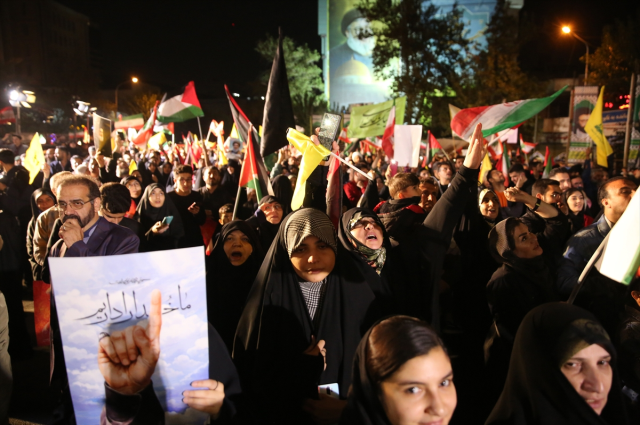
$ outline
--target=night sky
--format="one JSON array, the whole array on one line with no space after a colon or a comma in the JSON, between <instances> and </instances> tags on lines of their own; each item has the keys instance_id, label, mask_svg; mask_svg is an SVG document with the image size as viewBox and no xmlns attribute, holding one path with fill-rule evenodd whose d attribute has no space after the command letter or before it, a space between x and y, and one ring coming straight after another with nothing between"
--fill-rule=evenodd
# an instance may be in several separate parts
<instances>
[{"instance_id":1,"label":"night sky","mask_svg":"<svg viewBox=\"0 0 640 425\"><path fill-rule=\"evenodd\" d=\"M222 84L227 83L233 91L247 90L270 65L261 59L255 49L257 42L268 34L277 35L277 27L282 26L285 35L320 51L320 39L317 35L317 0L252 1L248 0L184 0L175 2L104 0L56 0L88 16L100 29L102 41L103 73L103 88L110 88L134 75L165 90L180 88L190 80L194 80L200 97L223 97ZM584 54L584 45L571 37L560 35L560 25L570 23L576 31L592 45L592 53L599 44L603 26L633 15L637 7L634 0L526 0L520 17L536 25L526 27L531 40L519 56L523 67L540 78L569 77L583 73L584 65L577 59Z\"/></svg>"}]
</instances>

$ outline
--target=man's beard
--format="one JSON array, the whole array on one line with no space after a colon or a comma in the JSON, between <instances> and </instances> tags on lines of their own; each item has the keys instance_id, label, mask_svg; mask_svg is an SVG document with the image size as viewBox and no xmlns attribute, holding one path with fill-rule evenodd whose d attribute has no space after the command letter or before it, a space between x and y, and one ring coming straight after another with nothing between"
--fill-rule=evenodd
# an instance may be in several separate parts
<instances>
[{"instance_id":1,"label":"man's beard","mask_svg":"<svg viewBox=\"0 0 640 425\"><path fill-rule=\"evenodd\" d=\"M370 57L375 46L375 41L374 37L369 37L362 39L349 35L347 38L347 43L350 48L355 52L360 55L366 57Z\"/></svg>"},{"instance_id":2,"label":"man's beard","mask_svg":"<svg viewBox=\"0 0 640 425\"><path fill-rule=\"evenodd\" d=\"M62 223L64 223L72 219L77 221L80 225L81 228L84 228L95 216L95 212L93 208L89 211L89 214L83 219L82 219L78 216L74 214L72 215L64 215L62 219Z\"/></svg>"}]
</instances>

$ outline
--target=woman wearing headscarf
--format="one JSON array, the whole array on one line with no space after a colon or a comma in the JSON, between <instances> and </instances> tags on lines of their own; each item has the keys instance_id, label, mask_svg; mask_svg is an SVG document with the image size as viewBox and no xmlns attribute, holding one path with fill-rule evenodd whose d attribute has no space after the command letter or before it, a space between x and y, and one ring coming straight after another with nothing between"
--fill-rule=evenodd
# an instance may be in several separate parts
<instances>
[{"instance_id":1,"label":"woman wearing headscarf","mask_svg":"<svg viewBox=\"0 0 640 425\"><path fill-rule=\"evenodd\" d=\"M238 322L243 311L247 297L263 259L263 253L257 236L249 224L243 221L236 220L224 225L219 233L214 247L210 256L206 257L207 265L207 304L209 321L216 329L230 352L233 350L233 341Z\"/></svg>"},{"instance_id":2,"label":"woman wearing headscarf","mask_svg":"<svg viewBox=\"0 0 640 425\"><path fill-rule=\"evenodd\" d=\"M56 204L56 198L50 190L44 189L36 189L31 196L31 203L32 217L28 224L26 245L28 258L30 263L34 280L41 280L42 267L34 258L34 246L33 241L36 224L36 222L39 216L43 211L47 210Z\"/></svg>"},{"instance_id":3,"label":"woman wearing headscarf","mask_svg":"<svg viewBox=\"0 0 640 425\"><path fill-rule=\"evenodd\" d=\"M578 307L564 303L550 303L535 308L526 315L517 333L507 380L499 400L488 419L485 425L603 425L624 424L628 423L622 399L621 387L616 364L616 352L605 330L592 314Z\"/></svg>"},{"instance_id":4,"label":"woman wearing headscarf","mask_svg":"<svg viewBox=\"0 0 640 425\"><path fill-rule=\"evenodd\" d=\"M148 185L141 198L137 209L138 219L140 226L140 252L146 252L173 249L177 248L178 239L184 235L184 229L179 212L169 197L166 196L164 189L156 183ZM172 220L167 224L168 220Z\"/></svg>"},{"instance_id":5,"label":"woman wearing headscarf","mask_svg":"<svg viewBox=\"0 0 640 425\"><path fill-rule=\"evenodd\" d=\"M334 228L328 216L316 209L306 208L297 211L286 217L258 272L239 323L234 346L234 359L238 367L244 392L248 393L254 411L260 414L259 422L277 421L299 424L310 423L311 417L301 410L304 399L318 399L318 384L335 384L342 399L346 398L351 379L351 366L358 342L367 328L380 316L377 306L374 287L377 282L368 282L350 256L338 247ZM340 412L345 402L323 398L319 400L306 400L307 411L325 412L329 409Z\"/></svg>"},{"instance_id":6,"label":"woman wearing headscarf","mask_svg":"<svg viewBox=\"0 0 640 425\"><path fill-rule=\"evenodd\" d=\"M519 326L526 314L539 305L560 299L555 291L555 269L553 256L543 251L536 236L520 219L509 217L492 228L489 234L489 249L494 260L503 264L493 275L487 285L487 298L493 321L485 346L485 356L488 372L492 377L490 387L486 394L489 398L488 407L495 400L505 379L514 339ZM541 201L539 208L540 213L548 216L558 211L552 206Z\"/></svg>"},{"instance_id":7,"label":"woman wearing headscarf","mask_svg":"<svg viewBox=\"0 0 640 425\"><path fill-rule=\"evenodd\" d=\"M254 230L259 237L260 243L264 249L268 249L277 235L281 222L285 216L284 212L285 208L280 200L276 196L267 195L260 200L258 207L253 216L249 217L246 221Z\"/></svg>"},{"instance_id":8,"label":"woman wearing headscarf","mask_svg":"<svg viewBox=\"0 0 640 425\"><path fill-rule=\"evenodd\" d=\"M353 365L353 381L347 404L340 421L341 425L396 425L414 423L437 423L441 425L448 425L457 403L456 390L453 381L452 366L444 345L438 336L426 323L407 316L393 316L377 323L367 332L358 346Z\"/></svg>"},{"instance_id":9,"label":"woman wearing headscarf","mask_svg":"<svg viewBox=\"0 0 640 425\"><path fill-rule=\"evenodd\" d=\"M568 216L571 222L572 229L570 234L574 234L581 229L593 223L594 218L586 214L588 207L586 202L587 198L585 193L582 189L572 188L563 193L563 203L568 206L569 212Z\"/></svg>"},{"instance_id":10,"label":"woman wearing headscarf","mask_svg":"<svg viewBox=\"0 0 640 425\"><path fill-rule=\"evenodd\" d=\"M162 163L159 169L158 183L162 188L166 188L169 177L171 175L172 169L172 165L170 161L165 161L167 162Z\"/></svg>"},{"instance_id":11,"label":"woman wearing headscarf","mask_svg":"<svg viewBox=\"0 0 640 425\"><path fill-rule=\"evenodd\" d=\"M126 218L136 219L136 211L144 192L144 188L138 179L134 176L127 176L121 180L120 184L124 185L129 190L131 197L131 206L129 210L125 215Z\"/></svg>"},{"instance_id":12,"label":"woman wearing headscarf","mask_svg":"<svg viewBox=\"0 0 640 425\"><path fill-rule=\"evenodd\" d=\"M272 180L273 196L279 200L282 206L283 210L283 216L287 216L291 211L291 203L293 196L293 189L290 181L288 177L283 175L279 175Z\"/></svg>"}]
</instances>

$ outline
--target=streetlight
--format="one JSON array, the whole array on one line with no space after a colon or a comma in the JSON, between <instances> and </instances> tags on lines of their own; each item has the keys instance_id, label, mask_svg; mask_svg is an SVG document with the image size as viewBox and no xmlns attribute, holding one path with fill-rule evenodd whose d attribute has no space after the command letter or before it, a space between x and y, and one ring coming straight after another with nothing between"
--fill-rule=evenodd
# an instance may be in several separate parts
<instances>
[{"instance_id":1,"label":"streetlight","mask_svg":"<svg viewBox=\"0 0 640 425\"><path fill-rule=\"evenodd\" d=\"M79 100L76 100L77 106L76 108L72 108L75 114L74 117L74 141L75 139L76 116L85 116L86 114L87 120L87 128L90 128L90 124L89 122L91 115L98 109L95 107L90 107L90 103Z\"/></svg>"},{"instance_id":2,"label":"streetlight","mask_svg":"<svg viewBox=\"0 0 640 425\"><path fill-rule=\"evenodd\" d=\"M139 82L139 79L136 77L132 77L131 80L128 80L121 83L116 86L115 93L115 107L116 119L117 119L118 99L118 90L122 85L130 82L134 83L134 84Z\"/></svg>"},{"instance_id":3,"label":"streetlight","mask_svg":"<svg viewBox=\"0 0 640 425\"><path fill-rule=\"evenodd\" d=\"M572 31L570 27L566 25L562 27L562 32L565 34L570 34L577 39L585 44L586 48L585 74L584 85L586 86L588 83L588 76L589 54L589 46L587 42L582 38Z\"/></svg>"},{"instance_id":4,"label":"streetlight","mask_svg":"<svg viewBox=\"0 0 640 425\"><path fill-rule=\"evenodd\" d=\"M21 90L18 88L13 90L9 94L9 101L12 106L17 108L16 123L16 130L18 134L21 134L21 118L20 111L21 107L31 108L30 104L35 103L36 99L35 92L26 90Z\"/></svg>"}]
</instances>

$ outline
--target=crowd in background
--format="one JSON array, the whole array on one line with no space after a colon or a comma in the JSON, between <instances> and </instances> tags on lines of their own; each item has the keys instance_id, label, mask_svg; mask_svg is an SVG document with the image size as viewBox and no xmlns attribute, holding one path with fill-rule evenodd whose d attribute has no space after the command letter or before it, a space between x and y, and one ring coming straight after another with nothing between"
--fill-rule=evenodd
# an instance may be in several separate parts
<instances>
[{"instance_id":1,"label":"crowd in background","mask_svg":"<svg viewBox=\"0 0 640 425\"><path fill-rule=\"evenodd\" d=\"M640 279L626 287L592 270L573 306L565 303L592 254L623 214L640 181L640 168L620 176L587 160L571 167L560 160L546 177L539 157L527 162L514 154L507 175L494 168L478 175L485 150L475 133L465 154L436 155L423 167L397 169L382 151L355 145L340 154L369 178L342 165L339 223L329 219L326 195L328 163L321 163L308 180L303 208L290 211L302 155L290 146L280 149L270 176L273 192L258 199L253 188L239 188L244 149L241 140L227 140L225 161L212 148L198 160L184 165L180 144L165 150L141 150L114 134L115 150L109 159L85 144L44 145L46 165L30 185L28 171L20 164L27 147L21 136L8 134L0 141L0 290L6 301L8 332L3 331L3 304L0 298L0 371L10 383L9 354L14 361L29 358L31 349L22 304L22 288L36 281L50 282L47 257L110 255L203 246L206 253L207 304L210 335L211 380L200 381L204 391L187 391L185 404L209 413L216 423L375 424L434 423L493 424L620 424L640 420ZM104 371L106 400L101 423L165 423L148 379L138 386L120 384ZM51 317L54 423L74 423L55 303L52 295ZM105 361L132 367L139 355L152 372L161 350L142 346L155 337L149 333L120 345L114 334L99 341ZM0 423L6 411L11 386L0 386ZM331 393L318 393L318 385L335 384Z\"/></svg>"}]
</instances>

